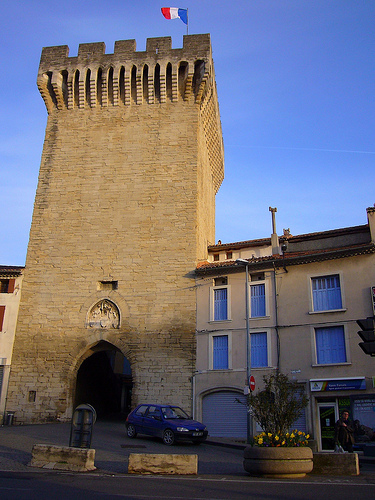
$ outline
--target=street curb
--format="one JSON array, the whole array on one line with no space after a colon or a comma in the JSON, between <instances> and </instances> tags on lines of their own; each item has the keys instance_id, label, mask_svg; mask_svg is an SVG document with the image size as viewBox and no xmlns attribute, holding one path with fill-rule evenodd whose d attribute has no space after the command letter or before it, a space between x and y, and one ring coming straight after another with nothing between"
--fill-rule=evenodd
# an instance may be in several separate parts
<instances>
[{"instance_id":1,"label":"street curb","mask_svg":"<svg viewBox=\"0 0 375 500\"><path fill-rule=\"evenodd\" d=\"M205 444L221 447L236 449L240 449L244 450L245 449L247 445L245 444L230 442L223 442L207 439L205 442Z\"/></svg>"}]
</instances>

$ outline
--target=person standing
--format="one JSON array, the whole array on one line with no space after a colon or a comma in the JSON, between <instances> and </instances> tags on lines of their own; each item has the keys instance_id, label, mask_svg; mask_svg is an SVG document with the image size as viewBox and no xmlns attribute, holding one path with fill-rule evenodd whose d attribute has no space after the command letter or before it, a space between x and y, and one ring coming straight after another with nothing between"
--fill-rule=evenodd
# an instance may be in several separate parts
<instances>
[{"instance_id":1,"label":"person standing","mask_svg":"<svg viewBox=\"0 0 375 500\"><path fill-rule=\"evenodd\" d=\"M338 444L342 446L344 450L350 452L348 453L353 453L353 445L355 441L354 438L354 427L352 423L349 419L349 412L345 410L341 413L341 418L336 422L335 427L335 444Z\"/></svg>"}]
</instances>

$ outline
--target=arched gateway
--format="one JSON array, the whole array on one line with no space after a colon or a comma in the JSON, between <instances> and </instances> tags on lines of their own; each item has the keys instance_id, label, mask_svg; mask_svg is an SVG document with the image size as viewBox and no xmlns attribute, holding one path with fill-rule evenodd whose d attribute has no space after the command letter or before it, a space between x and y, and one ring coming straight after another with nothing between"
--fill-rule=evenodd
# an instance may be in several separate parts
<instances>
[{"instance_id":1,"label":"arched gateway","mask_svg":"<svg viewBox=\"0 0 375 500\"><path fill-rule=\"evenodd\" d=\"M88 403L92 405L95 409L99 418L125 418L131 409L132 377L131 367L129 361L117 347L105 341L101 341L88 351L89 356L82 361L77 373L74 395L74 408L80 404Z\"/></svg>"}]
</instances>

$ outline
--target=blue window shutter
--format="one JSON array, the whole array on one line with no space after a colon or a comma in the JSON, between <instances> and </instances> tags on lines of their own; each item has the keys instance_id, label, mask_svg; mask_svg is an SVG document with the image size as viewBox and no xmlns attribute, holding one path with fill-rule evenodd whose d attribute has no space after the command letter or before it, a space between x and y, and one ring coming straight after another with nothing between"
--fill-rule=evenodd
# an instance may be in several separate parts
<instances>
[{"instance_id":1,"label":"blue window shutter","mask_svg":"<svg viewBox=\"0 0 375 500\"><path fill-rule=\"evenodd\" d=\"M344 330L343 326L335 326L337 327L316 328L316 340L317 362L319 364L326 364L346 362L345 339Z\"/></svg>"},{"instance_id":2,"label":"blue window shutter","mask_svg":"<svg viewBox=\"0 0 375 500\"><path fill-rule=\"evenodd\" d=\"M251 333L251 366L255 368L260 367L264 367L268 366L268 359L267 338L267 334L268 333L264 332L259 333Z\"/></svg>"},{"instance_id":3,"label":"blue window shutter","mask_svg":"<svg viewBox=\"0 0 375 500\"><path fill-rule=\"evenodd\" d=\"M223 288L219 289L215 289L214 292L214 320L218 321L221 320L226 320L228 319L227 310L228 310L227 305L227 288Z\"/></svg>"},{"instance_id":4,"label":"blue window shutter","mask_svg":"<svg viewBox=\"0 0 375 500\"><path fill-rule=\"evenodd\" d=\"M228 337L226 334L221 336L213 336L213 369L228 369Z\"/></svg>"},{"instance_id":5,"label":"blue window shutter","mask_svg":"<svg viewBox=\"0 0 375 500\"><path fill-rule=\"evenodd\" d=\"M339 275L331 275L333 276L328 276L316 278L312 278L313 301L313 305L314 311L323 311L327 310L340 309L342 308L341 291Z\"/></svg>"},{"instance_id":6,"label":"blue window shutter","mask_svg":"<svg viewBox=\"0 0 375 500\"><path fill-rule=\"evenodd\" d=\"M251 285L250 290L251 288L251 317L263 317L266 315L265 300L265 284L259 284L257 285Z\"/></svg>"}]
</instances>

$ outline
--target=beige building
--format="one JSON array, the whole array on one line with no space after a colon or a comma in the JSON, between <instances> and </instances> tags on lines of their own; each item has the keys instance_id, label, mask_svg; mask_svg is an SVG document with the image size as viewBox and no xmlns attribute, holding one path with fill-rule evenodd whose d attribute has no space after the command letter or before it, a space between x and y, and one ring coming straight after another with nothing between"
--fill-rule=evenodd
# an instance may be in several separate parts
<instances>
[{"instance_id":1,"label":"beige building","mask_svg":"<svg viewBox=\"0 0 375 500\"><path fill-rule=\"evenodd\" d=\"M9 377L11 366L13 345L14 341L18 311L21 294L21 287L23 275L23 267L17 266L0 266L0 423L6 423L10 417L5 414Z\"/></svg>"},{"instance_id":2,"label":"beige building","mask_svg":"<svg viewBox=\"0 0 375 500\"><path fill-rule=\"evenodd\" d=\"M38 87L49 112L27 255L6 410L15 412L17 423L69 420L77 403L91 403L100 415L126 412L138 402L177 403L190 411L192 406L192 379L195 369L195 339L196 311L194 270L200 260L207 258L207 246L215 241L215 195L223 179L223 147L214 71L209 35L185 35L182 49L172 49L170 37L147 39L146 51L137 53L134 40L116 41L113 54L106 54L104 43L80 44L77 57L69 57L68 46L43 48L38 75Z\"/></svg>"},{"instance_id":3,"label":"beige building","mask_svg":"<svg viewBox=\"0 0 375 500\"><path fill-rule=\"evenodd\" d=\"M277 369L299 383L310 399L309 406L296 424L299 429L308 431L316 440L320 449L333 449L333 425L343 408L349 408L352 417L375 430L375 360L363 352L359 346L358 326L356 320L374 315L372 289L375 284L375 208L368 208L368 224L360 226L295 236L284 230L284 235L278 239L275 228L271 238L209 246L209 261L200 263L196 270L197 316L197 370L194 378L196 416L206 424L212 436L246 437L246 418L244 390L247 386L245 268L249 271L248 286L249 359L250 373L255 378L256 391L262 387L263 376ZM254 423L253 432L259 430Z\"/></svg>"}]
</instances>

